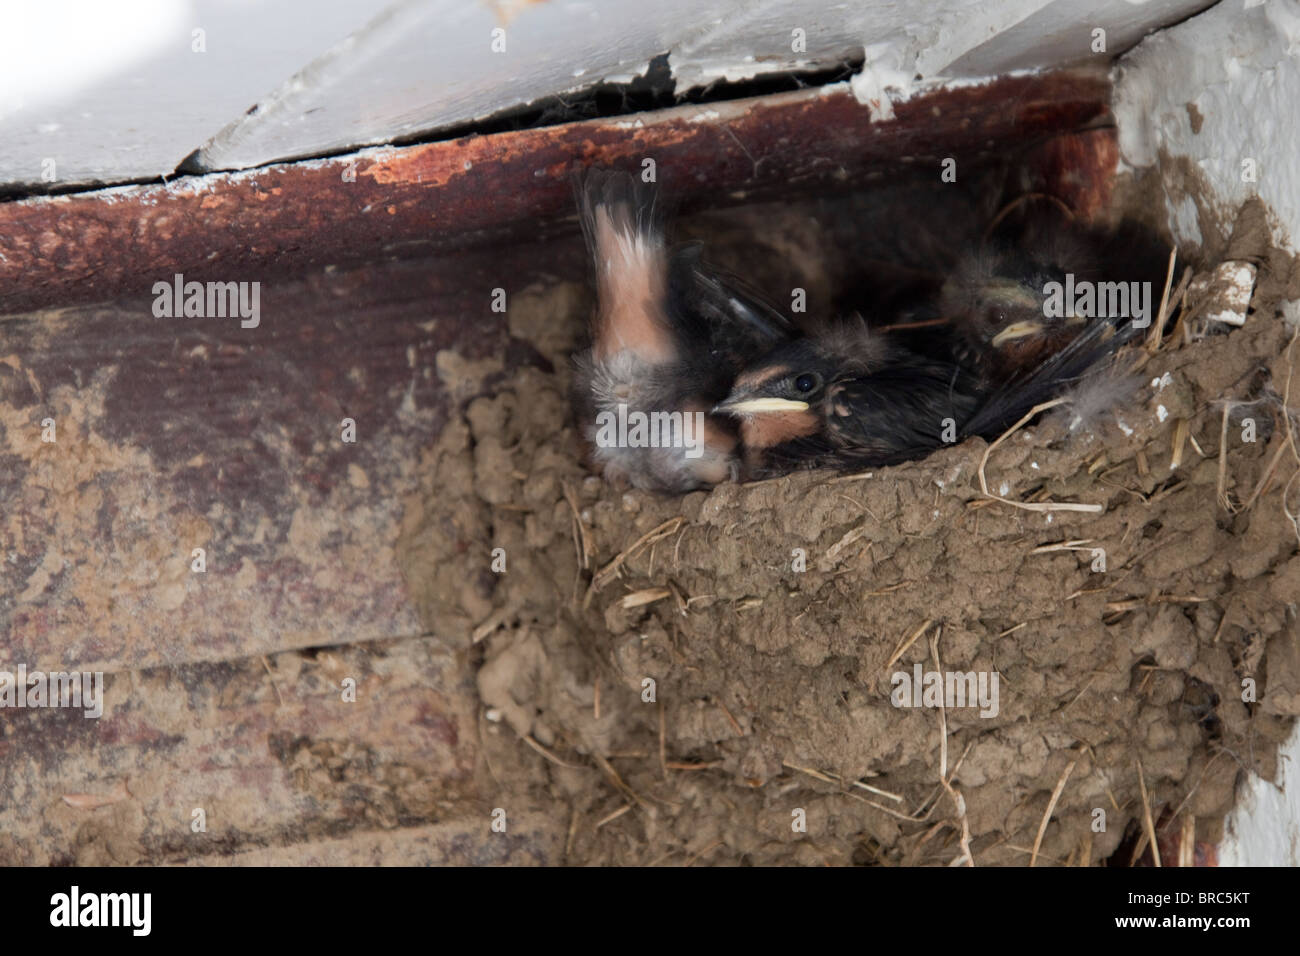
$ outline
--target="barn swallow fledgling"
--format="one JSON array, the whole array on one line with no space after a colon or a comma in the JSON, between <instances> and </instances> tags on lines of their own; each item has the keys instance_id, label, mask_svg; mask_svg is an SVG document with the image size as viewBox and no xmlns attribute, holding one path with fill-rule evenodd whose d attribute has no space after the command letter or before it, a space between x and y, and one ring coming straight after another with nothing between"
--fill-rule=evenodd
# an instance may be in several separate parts
<instances>
[{"instance_id":1,"label":"barn swallow fledgling","mask_svg":"<svg viewBox=\"0 0 1300 956\"><path fill-rule=\"evenodd\" d=\"M1080 230L1047 231L1023 245L978 249L966 256L929 299L907 309L908 324L923 327L910 332L883 326L868 330L860 319L846 320L774 350L743 370L733 390L714 410L737 418L749 477L769 477L801 467L854 468L880 466L920 457L943 445L975 435L988 437L1004 430L1031 408L1061 392L1149 322L1149 292L1157 277L1151 256L1108 259L1097 254L1106 238ZM1146 299L1132 315L1093 317L1054 313L1051 289L1099 281L1127 279L1136 273L1145 281Z\"/></svg>"},{"instance_id":2,"label":"barn swallow fledgling","mask_svg":"<svg viewBox=\"0 0 1300 956\"><path fill-rule=\"evenodd\" d=\"M937 314L946 318L968 360L978 364L995 380L1011 380L1062 350L1079 335L1090 317L1070 310L1054 313L1048 291L1055 283L1064 295L1067 282L1071 288L1120 282L1125 284L1124 317L1133 318L1140 329L1154 319L1149 293L1163 277L1163 258L1153 237L1135 223L1125 222L1112 232L1079 227L1051 207L1041 208L1023 217L1014 239L979 243L962 256L944 282L938 297ZM1140 301L1128 301L1127 288L1132 281L1147 281L1138 291Z\"/></svg>"},{"instance_id":3,"label":"barn swallow fledgling","mask_svg":"<svg viewBox=\"0 0 1300 956\"><path fill-rule=\"evenodd\" d=\"M738 419L748 478L764 478L802 467L852 467L895 463L922 456L940 445L950 422L954 428L972 418L979 404L979 383L972 373L951 362L942 362L896 346L885 332L870 330L856 318L776 349L739 374L731 394L713 410Z\"/></svg>"},{"instance_id":4,"label":"barn swallow fledgling","mask_svg":"<svg viewBox=\"0 0 1300 956\"><path fill-rule=\"evenodd\" d=\"M739 370L791 334L787 320L736 281L706 267L699 243L668 249L658 220L653 190L629 174L591 170L579 182L580 218L597 273L597 308L591 324L591 349L577 359L576 400L593 461L608 478L646 489L680 493L739 477L737 427L729 418L710 411L728 392Z\"/></svg>"}]
</instances>

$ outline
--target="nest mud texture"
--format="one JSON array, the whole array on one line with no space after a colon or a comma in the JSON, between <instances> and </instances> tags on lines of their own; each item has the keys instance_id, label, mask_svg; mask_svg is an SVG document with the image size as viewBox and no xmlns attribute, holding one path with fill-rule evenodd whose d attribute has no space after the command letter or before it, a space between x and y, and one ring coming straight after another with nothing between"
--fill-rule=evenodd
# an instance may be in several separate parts
<instances>
[{"instance_id":1,"label":"nest mud texture","mask_svg":"<svg viewBox=\"0 0 1300 956\"><path fill-rule=\"evenodd\" d=\"M990 492L1011 501L1097 503L1102 512L1022 510L981 493L978 471L989 445L974 439L916 462L846 477L817 471L675 498L618 490L585 472L567 397L570 360L592 303L580 284L535 285L509 304L510 330L548 360L519 368L440 355L443 380L466 397L464 412L425 453L422 490L406 502L401 554L427 628L472 656L482 705L480 795L486 805L550 818L572 864L953 864L1095 864L1149 859L1148 832L1166 849L1192 830L1206 857L1244 773L1274 778L1277 747L1300 708L1297 529L1283 512L1283 487L1298 467L1280 404L1300 355L1280 302L1297 294L1294 267L1275 256L1244 329L1125 354L1129 397L1081 426L1065 405L994 447L984 468ZM891 674L922 669L999 674L997 715L970 708L893 707ZM1257 686L1254 702L1242 700L1246 680ZM497 548L506 571L490 569Z\"/></svg>"}]
</instances>

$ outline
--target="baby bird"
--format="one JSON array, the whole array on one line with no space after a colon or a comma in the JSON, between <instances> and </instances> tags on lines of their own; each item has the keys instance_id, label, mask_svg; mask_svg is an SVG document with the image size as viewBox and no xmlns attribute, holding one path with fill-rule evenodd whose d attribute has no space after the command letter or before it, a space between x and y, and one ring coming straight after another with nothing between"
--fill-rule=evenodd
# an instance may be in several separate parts
<instances>
[{"instance_id":1,"label":"baby bird","mask_svg":"<svg viewBox=\"0 0 1300 956\"><path fill-rule=\"evenodd\" d=\"M1164 258L1154 237L1135 223L1125 221L1114 232L1078 226L1054 207L1040 204L1016 218L1012 233L973 244L960 258L946 278L938 295L937 314L947 319L966 360L978 365L995 380L1006 380L1048 359L1074 340L1092 318L1108 321L1118 330L1130 318L1139 330L1154 321L1151 291L1164 276ZM1087 301L1073 302L1075 290L1090 290Z\"/></svg>"},{"instance_id":2,"label":"baby bird","mask_svg":"<svg viewBox=\"0 0 1300 956\"><path fill-rule=\"evenodd\" d=\"M738 477L740 467L736 423L710 409L728 393L738 371L792 334L787 320L736 281L706 267L699 243L668 249L656 212L653 189L629 174L592 170L578 182L580 216L597 275L597 308L591 324L591 349L577 359L576 402L593 462L611 481L678 494Z\"/></svg>"},{"instance_id":3,"label":"baby bird","mask_svg":"<svg viewBox=\"0 0 1300 956\"><path fill-rule=\"evenodd\" d=\"M979 408L982 384L973 373L954 363L940 361L896 345L888 333L871 331L857 318L776 349L740 373L730 395L714 408L715 413L731 415L738 420L748 478L765 478L803 467L850 468L885 465L922 456L947 441L954 441Z\"/></svg>"},{"instance_id":4,"label":"baby bird","mask_svg":"<svg viewBox=\"0 0 1300 956\"><path fill-rule=\"evenodd\" d=\"M929 296L906 307L906 326L867 328L859 317L841 322L774 349L741 372L730 395L713 409L738 419L748 477L769 477L801 467L865 468L901 462L973 435L989 437L1005 430L1031 408L1059 394L1150 323L1150 290L1160 278L1148 244L1118 243L1116 255L1105 256L1107 237L1064 224L1053 230L1027 231L1020 244L975 248ZM1098 295L1124 292L1124 308L1095 308ZM1074 309L1083 299L1064 301L1077 291L1091 289L1094 308ZM1117 288L1097 290L1108 280ZM1125 238L1143 238L1130 229Z\"/></svg>"}]
</instances>

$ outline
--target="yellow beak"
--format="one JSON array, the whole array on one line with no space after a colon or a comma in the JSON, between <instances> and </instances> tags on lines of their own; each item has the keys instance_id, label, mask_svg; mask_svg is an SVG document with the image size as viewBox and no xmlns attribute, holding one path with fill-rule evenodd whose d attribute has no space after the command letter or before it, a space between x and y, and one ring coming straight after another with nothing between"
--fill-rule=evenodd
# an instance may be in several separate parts
<instances>
[{"instance_id":1,"label":"yellow beak","mask_svg":"<svg viewBox=\"0 0 1300 956\"><path fill-rule=\"evenodd\" d=\"M724 402L717 407L715 411L731 414L750 414L774 412L804 411L809 408L808 402L772 397L757 397L755 398Z\"/></svg>"},{"instance_id":2,"label":"yellow beak","mask_svg":"<svg viewBox=\"0 0 1300 956\"><path fill-rule=\"evenodd\" d=\"M1043 328L1042 324L1031 322L1021 322L1008 325L990 340L993 347L999 347L1007 342L1039 333Z\"/></svg>"}]
</instances>

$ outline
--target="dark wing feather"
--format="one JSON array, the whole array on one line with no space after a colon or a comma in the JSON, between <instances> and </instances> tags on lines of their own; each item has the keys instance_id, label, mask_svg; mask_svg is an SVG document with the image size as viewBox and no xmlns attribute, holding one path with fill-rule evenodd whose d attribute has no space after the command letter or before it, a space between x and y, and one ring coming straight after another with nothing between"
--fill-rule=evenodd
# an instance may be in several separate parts
<instances>
[{"instance_id":1,"label":"dark wing feather","mask_svg":"<svg viewBox=\"0 0 1300 956\"><path fill-rule=\"evenodd\" d=\"M686 335L699 342L725 362L743 364L769 351L776 345L792 336L794 330L789 320L764 300L763 296L737 277L713 268L704 262L702 242L684 243L674 249L669 265L669 312Z\"/></svg>"},{"instance_id":2,"label":"dark wing feather","mask_svg":"<svg viewBox=\"0 0 1300 956\"><path fill-rule=\"evenodd\" d=\"M1082 376L1109 358L1122 345L1139 337L1142 333L1128 321L1118 328L1107 321L1095 321L1088 325L1072 341L1043 361L1004 382L988 393L977 410L962 428L962 435L990 437L1002 433L1035 406L1051 400L1079 381Z\"/></svg>"}]
</instances>

